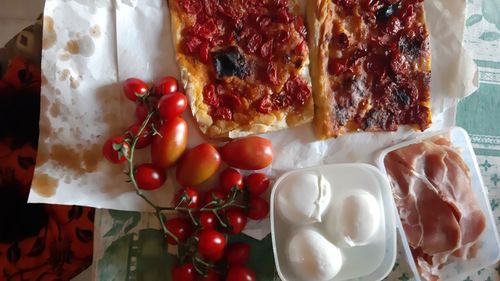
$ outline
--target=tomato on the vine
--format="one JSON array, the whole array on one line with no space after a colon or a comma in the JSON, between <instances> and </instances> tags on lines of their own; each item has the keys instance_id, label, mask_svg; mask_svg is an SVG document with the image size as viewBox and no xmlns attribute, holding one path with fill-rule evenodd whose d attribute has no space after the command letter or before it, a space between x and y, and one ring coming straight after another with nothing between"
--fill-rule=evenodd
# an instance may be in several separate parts
<instances>
[{"instance_id":1,"label":"tomato on the vine","mask_svg":"<svg viewBox=\"0 0 500 281\"><path fill-rule=\"evenodd\" d=\"M142 123L146 118L149 112L147 106L143 103L139 103L136 107L135 114L137 122Z\"/></svg>"},{"instance_id":2,"label":"tomato on the vine","mask_svg":"<svg viewBox=\"0 0 500 281\"><path fill-rule=\"evenodd\" d=\"M172 280L177 281L195 281L196 271L192 263L191 262L187 262L182 264L178 264L173 267L171 272L172 276Z\"/></svg>"},{"instance_id":3,"label":"tomato on the vine","mask_svg":"<svg viewBox=\"0 0 500 281\"><path fill-rule=\"evenodd\" d=\"M269 186L270 181L269 180L269 179L265 174L261 173L253 173L245 178L245 183L248 189L248 192L252 195L259 195L265 192Z\"/></svg>"},{"instance_id":4,"label":"tomato on the vine","mask_svg":"<svg viewBox=\"0 0 500 281\"><path fill-rule=\"evenodd\" d=\"M239 172L234 169L230 168L226 168L220 175L219 180L220 187L223 192L228 193L230 192L233 187L239 190L243 190L243 177Z\"/></svg>"},{"instance_id":5,"label":"tomato on the vine","mask_svg":"<svg viewBox=\"0 0 500 281\"><path fill-rule=\"evenodd\" d=\"M180 117L175 117L167 122L163 123L161 127L158 129L159 135L153 136L153 140L151 148L151 158L153 163L163 168L169 168L180 158L186 148L188 128L186 121Z\"/></svg>"},{"instance_id":6,"label":"tomato on the vine","mask_svg":"<svg viewBox=\"0 0 500 281\"><path fill-rule=\"evenodd\" d=\"M155 165L150 163L145 163L147 164L142 164L138 166L134 169L134 174L137 185L140 189L149 190L154 190L160 188L163 183L165 182L166 178L166 174L164 169L160 168Z\"/></svg>"},{"instance_id":7,"label":"tomato on the vine","mask_svg":"<svg viewBox=\"0 0 500 281\"><path fill-rule=\"evenodd\" d=\"M138 138L137 142L135 147L139 149L145 148L151 144L153 139L152 133L149 127L147 126L146 126ZM134 124L128 128L128 132L130 133L131 137L133 137L137 136L141 126L141 124L137 123L135 124Z\"/></svg>"},{"instance_id":8,"label":"tomato on the vine","mask_svg":"<svg viewBox=\"0 0 500 281\"><path fill-rule=\"evenodd\" d=\"M179 218L168 219L165 223L165 225L169 232L177 238L179 242L183 242L187 240L187 238L191 235L193 231L192 221L188 218L177 217ZM175 245L177 244L177 240L168 234L166 238L168 244Z\"/></svg>"},{"instance_id":9,"label":"tomato on the vine","mask_svg":"<svg viewBox=\"0 0 500 281\"><path fill-rule=\"evenodd\" d=\"M198 281L219 281L221 280L221 276L216 272L213 269L209 268L206 274L198 277L197 280ZM175 279L174 281L176 281Z\"/></svg>"},{"instance_id":10,"label":"tomato on the vine","mask_svg":"<svg viewBox=\"0 0 500 281\"><path fill-rule=\"evenodd\" d=\"M237 265L243 265L248 261L250 254L250 245L246 243L242 242L238 242L230 244L226 247L225 258L227 262L230 266Z\"/></svg>"},{"instance_id":11,"label":"tomato on the vine","mask_svg":"<svg viewBox=\"0 0 500 281\"><path fill-rule=\"evenodd\" d=\"M170 94L162 96L158 102L157 106L159 115L162 120L169 120L175 117L180 115L184 112L187 107L187 99L185 95L179 92L175 92Z\"/></svg>"},{"instance_id":12,"label":"tomato on the vine","mask_svg":"<svg viewBox=\"0 0 500 281\"><path fill-rule=\"evenodd\" d=\"M201 211L199 214L199 221L202 228L203 229L214 229L218 224L218 220L214 213L210 211Z\"/></svg>"},{"instance_id":13,"label":"tomato on the vine","mask_svg":"<svg viewBox=\"0 0 500 281\"><path fill-rule=\"evenodd\" d=\"M186 187L178 191L175 201L176 206L178 205L181 207L190 208L194 209L198 208L201 202L201 199L198 191L191 187ZM185 200L182 203L181 202L180 204L181 200Z\"/></svg>"},{"instance_id":14,"label":"tomato on the vine","mask_svg":"<svg viewBox=\"0 0 500 281\"><path fill-rule=\"evenodd\" d=\"M211 261L216 261L222 258L224 250L226 244L226 240L225 236L221 233L215 230L211 229L206 229L200 231L198 235L199 240L198 241L198 253L205 259Z\"/></svg>"},{"instance_id":15,"label":"tomato on the vine","mask_svg":"<svg viewBox=\"0 0 500 281\"><path fill-rule=\"evenodd\" d=\"M213 201L220 200L222 200L222 202L225 198L225 194L222 192L218 190L212 189L213 190L209 190L206 194L205 192L204 200L204 204L206 205ZM210 206L208 207L212 207L214 206Z\"/></svg>"},{"instance_id":16,"label":"tomato on the vine","mask_svg":"<svg viewBox=\"0 0 500 281\"><path fill-rule=\"evenodd\" d=\"M130 145L126 142L122 136L116 136L108 139L104 144L102 150L103 156L109 161L116 164L126 161L126 157L130 152Z\"/></svg>"},{"instance_id":17,"label":"tomato on the vine","mask_svg":"<svg viewBox=\"0 0 500 281\"><path fill-rule=\"evenodd\" d=\"M242 231L245 227L247 223L247 217L245 213L242 208L233 207L226 210L226 214L225 214L227 221L229 229L228 232L230 234L237 234L242 232Z\"/></svg>"},{"instance_id":18,"label":"tomato on the vine","mask_svg":"<svg viewBox=\"0 0 500 281\"><path fill-rule=\"evenodd\" d=\"M249 207L247 213L248 218L255 220L259 220L264 218L268 215L269 211L269 205L267 201L259 197L253 197L249 199Z\"/></svg>"},{"instance_id":19,"label":"tomato on the vine","mask_svg":"<svg viewBox=\"0 0 500 281\"><path fill-rule=\"evenodd\" d=\"M164 76L166 77L162 77L159 81L155 83L154 90L155 90L155 94L159 96L162 96L173 93L177 91L178 91L178 83L176 79L176 78L169 76Z\"/></svg>"},{"instance_id":20,"label":"tomato on the vine","mask_svg":"<svg viewBox=\"0 0 500 281\"><path fill-rule=\"evenodd\" d=\"M134 102L139 98L141 98L147 95L148 93L148 85L143 81L139 79L135 78L130 78L126 80L125 80L123 84L123 88L125 96L130 100Z\"/></svg>"},{"instance_id":21,"label":"tomato on the vine","mask_svg":"<svg viewBox=\"0 0 500 281\"><path fill-rule=\"evenodd\" d=\"M226 277L226 281L254 281L256 280L255 275L252 270L244 266L240 265L236 265L230 267Z\"/></svg>"}]
</instances>

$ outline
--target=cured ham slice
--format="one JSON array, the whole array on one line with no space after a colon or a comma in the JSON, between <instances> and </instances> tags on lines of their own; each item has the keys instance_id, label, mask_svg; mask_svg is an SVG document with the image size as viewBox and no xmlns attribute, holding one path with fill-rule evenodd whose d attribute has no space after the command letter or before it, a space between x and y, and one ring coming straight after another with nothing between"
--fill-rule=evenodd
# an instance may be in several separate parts
<instances>
[{"instance_id":1,"label":"cured ham slice","mask_svg":"<svg viewBox=\"0 0 500 281\"><path fill-rule=\"evenodd\" d=\"M477 242L485 227L486 219L472 190L469 170L456 149L452 148L450 141L443 136L404 147L391 152L384 159L386 169L390 177L393 188L393 193L403 227L416 263L422 277L428 280L439 280L439 269L447 262L449 257L453 256L464 259L473 257L477 246Z\"/></svg>"}]
</instances>

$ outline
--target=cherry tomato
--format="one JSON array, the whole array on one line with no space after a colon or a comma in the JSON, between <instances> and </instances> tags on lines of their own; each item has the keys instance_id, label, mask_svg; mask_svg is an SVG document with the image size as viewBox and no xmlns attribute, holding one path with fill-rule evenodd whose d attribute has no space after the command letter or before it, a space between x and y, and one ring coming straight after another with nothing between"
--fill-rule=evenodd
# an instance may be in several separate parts
<instances>
[{"instance_id":1,"label":"cherry tomato","mask_svg":"<svg viewBox=\"0 0 500 281\"><path fill-rule=\"evenodd\" d=\"M153 137L149 127L147 126L146 126L139 137L135 147L139 149L145 148L151 144L153 140ZM135 137L139 131L141 124L137 123L128 128L128 132L130 133L131 137Z\"/></svg>"},{"instance_id":2,"label":"cherry tomato","mask_svg":"<svg viewBox=\"0 0 500 281\"><path fill-rule=\"evenodd\" d=\"M236 170L231 168L226 168L220 175L219 181L221 190L226 193L229 193L233 187L234 187L239 190L243 190L243 178L241 174L237 171Z\"/></svg>"},{"instance_id":3,"label":"cherry tomato","mask_svg":"<svg viewBox=\"0 0 500 281\"><path fill-rule=\"evenodd\" d=\"M198 253L205 259L211 261L216 261L222 258L224 249L226 243L226 239L224 235L216 230L210 229L200 230L198 237L199 238L198 245Z\"/></svg>"},{"instance_id":4,"label":"cherry tomato","mask_svg":"<svg viewBox=\"0 0 500 281\"><path fill-rule=\"evenodd\" d=\"M139 79L135 78L130 78L126 80L125 80L123 84L123 88L125 96L130 100L134 102L139 98L141 98L147 95L148 93L148 85L143 81Z\"/></svg>"},{"instance_id":5,"label":"cherry tomato","mask_svg":"<svg viewBox=\"0 0 500 281\"><path fill-rule=\"evenodd\" d=\"M164 169L158 167L153 164L148 163L146 164L142 164L136 167L134 173L137 184L139 188L146 190L154 190L160 188L163 183L165 182L166 176Z\"/></svg>"},{"instance_id":6,"label":"cherry tomato","mask_svg":"<svg viewBox=\"0 0 500 281\"><path fill-rule=\"evenodd\" d=\"M192 263L191 262L187 262L183 264L178 264L173 267L171 272L173 281L195 281L196 271Z\"/></svg>"},{"instance_id":7,"label":"cherry tomato","mask_svg":"<svg viewBox=\"0 0 500 281\"><path fill-rule=\"evenodd\" d=\"M251 136L226 143L221 149L221 154L222 160L232 167L247 170L257 170L265 168L271 164L273 159L272 146L271 142L267 139L256 136Z\"/></svg>"},{"instance_id":8,"label":"cherry tomato","mask_svg":"<svg viewBox=\"0 0 500 281\"><path fill-rule=\"evenodd\" d=\"M176 117L162 124L158 131L160 135L154 135L151 150L151 156L152 162L162 168L167 168L172 166L181 156L186 148L188 127L186 121L180 117ZM184 186L191 185L189 184L185 184Z\"/></svg>"},{"instance_id":9,"label":"cherry tomato","mask_svg":"<svg viewBox=\"0 0 500 281\"><path fill-rule=\"evenodd\" d=\"M146 118L148 114L149 113L147 108L145 104L143 103L139 103L136 107L135 114L137 122L142 123Z\"/></svg>"},{"instance_id":10,"label":"cherry tomato","mask_svg":"<svg viewBox=\"0 0 500 281\"><path fill-rule=\"evenodd\" d=\"M122 136L116 136L108 139L103 145L102 152L105 158L109 161L113 163L120 163L126 161L126 157L130 152L130 145L126 142Z\"/></svg>"},{"instance_id":11,"label":"cherry tomato","mask_svg":"<svg viewBox=\"0 0 500 281\"><path fill-rule=\"evenodd\" d=\"M225 199L225 197L224 193L218 190L216 190L212 189L207 192L204 197L204 204L206 205L213 201L218 199L223 200ZM209 206L212 207L214 206Z\"/></svg>"},{"instance_id":12,"label":"cherry tomato","mask_svg":"<svg viewBox=\"0 0 500 281\"><path fill-rule=\"evenodd\" d=\"M191 219L179 217L180 218L175 218L167 220L165 223L166 228L181 242L184 242L191 235L193 231L193 227ZM176 245L177 243L176 241L172 236L168 235L166 239L167 239L167 243L172 245Z\"/></svg>"},{"instance_id":13,"label":"cherry tomato","mask_svg":"<svg viewBox=\"0 0 500 281\"><path fill-rule=\"evenodd\" d=\"M226 249L225 256L225 258L227 262L230 266L237 265L243 265L248 261L250 254L250 245L246 243L242 242L231 243Z\"/></svg>"},{"instance_id":14,"label":"cherry tomato","mask_svg":"<svg viewBox=\"0 0 500 281\"><path fill-rule=\"evenodd\" d=\"M216 172L220 165L220 156L216 148L212 145L207 143L203 143L186 152L177 165L176 174L177 181L183 186L195 186L207 180Z\"/></svg>"},{"instance_id":15,"label":"cherry tomato","mask_svg":"<svg viewBox=\"0 0 500 281\"><path fill-rule=\"evenodd\" d=\"M256 280L255 275L252 270L244 266L240 265L238 265L230 267L226 277L226 281L254 281Z\"/></svg>"},{"instance_id":16,"label":"cherry tomato","mask_svg":"<svg viewBox=\"0 0 500 281\"><path fill-rule=\"evenodd\" d=\"M221 276L216 272L213 269L209 268L206 274L207 275L201 276L200 275L197 279L197 281L219 281L221 280Z\"/></svg>"},{"instance_id":17,"label":"cherry tomato","mask_svg":"<svg viewBox=\"0 0 500 281\"><path fill-rule=\"evenodd\" d=\"M269 180L269 179L265 174L261 173L254 173L252 174L251 174L245 178L245 183L248 189L248 192L252 195L259 195L265 192L269 186L270 181Z\"/></svg>"},{"instance_id":18,"label":"cherry tomato","mask_svg":"<svg viewBox=\"0 0 500 281\"><path fill-rule=\"evenodd\" d=\"M239 208L229 208L226 212L226 217L228 224L229 229L228 232L230 234L237 234L242 232L242 231L245 227L247 223L247 217L244 212L243 209Z\"/></svg>"},{"instance_id":19,"label":"cherry tomato","mask_svg":"<svg viewBox=\"0 0 500 281\"><path fill-rule=\"evenodd\" d=\"M203 229L214 229L218 224L218 220L213 212L209 211L201 211L199 215L200 224Z\"/></svg>"},{"instance_id":20,"label":"cherry tomato","mask_svg":"<svg viewBox=\"0 0 500 281\"><path fill-rule=\"evenodd\" d=\"M185 95L179 92L175 92L161 97L159 101L157 106L159 115L162 120L169 120L173 118L182 114L185 110L187 106L187 99Z\"/></svg>"},{"instance_id":21,"label":"cherry tomato","mask_svg":"<svg viewBox=\"0 0 500 281\"><path fill-rule=\"evenodd\" d=\"M166 76L162 78L155 84L154 90L155 88L155 94L159 96L161 96L169 94L178 91L178 83L176 79L176 78L170 76Z\"/></svg>"},{"instance_id":22,"label":"cherry tomato","mask_svg":"<svg viewBox=\"0 0 500 281\"><path fill-rule=\"evenodd\" d=\"M181 200L184 200L184 202L178 206L182 207L191 208L195 209L199 207L201 200L198 191L191 187L186 187L182 189L177 193L175 202L176 206L178 205Z\"/></svg>"},{"instance_id":23,"label":"cherry tomato","mask_svg":"<svg viewBox=\"0 0 500 281\"><path fill-rule=\"evenodd\" d=\"M269 209L269 205L267 201L259 197L253 197L249 199L249 206L247 214L248 218L255 220L259 220L264 218L268 215Z\"/></svg>"}]
</instances>

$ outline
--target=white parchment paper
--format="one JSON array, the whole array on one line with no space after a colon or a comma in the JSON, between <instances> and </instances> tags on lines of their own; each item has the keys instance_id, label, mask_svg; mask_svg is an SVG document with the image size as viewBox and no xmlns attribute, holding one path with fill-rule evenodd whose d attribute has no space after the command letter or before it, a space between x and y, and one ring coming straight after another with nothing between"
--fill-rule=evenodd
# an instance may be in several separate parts
<instances>
[{"instance_id":1,"label":"white parchment paper","mask_svg":"<svg viewBox=\"0 0 500 281\"><path fill-rule=\"evenodd\" d=\"M134 105L123 97L120 82L130 77L138 77L146 81L152 81L164 75L179 76L170 35L170 19L165 0L47 0L45 8L44 43L42 64L43 78L40 125L39 154L29 202L85 205L102 208L145 211L151 210L135 193L123 173L124 166L109 164L101 155L101 145L109 136L123 132L134 120ZM458 100L473 92L478 87L477 68L461 46L465 14L465 0L433 0L426 3L427 20L431 36L432 60L432 78L431 87L433 118L434 123L430 130L436 130L453 123L453 110ZM325 141L315 141L311 124L265 135L273 141L275 161L266 171L274 177L292 169L329 163L352 162L374 163L376 152L415 133L403 127L399 132L379 133L359 133ZM168 182L159 190L149 193L155 202L162 205L169 205L175 180L170 170ZM188 146L193 146L203 141L191 116L184 114L190 126ZM256 230L252 236L262 236L267 230ZM140 160L147 162L149 155L146 151ZM255 229L263 229L262 225L257 225Z\"/></svg>"}]
</instances>

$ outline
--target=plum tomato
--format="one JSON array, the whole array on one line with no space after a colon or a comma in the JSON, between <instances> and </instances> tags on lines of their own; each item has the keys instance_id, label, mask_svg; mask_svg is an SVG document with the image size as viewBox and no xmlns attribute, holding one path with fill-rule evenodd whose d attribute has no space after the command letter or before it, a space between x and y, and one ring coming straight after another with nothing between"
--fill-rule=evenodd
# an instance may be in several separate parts
<instances>
[{"instance_id":1,"label":"plum tomato","mask_svg":"<svg viewBox=\"0 0 500 281\"><path fill-rule=\"evenodd\" d=\"M182 264L178 264L173 267L171 272L172 276L172 280L177 281L195 281L196 274L196 270L191 262L187 262Z\"/></svg>"},{"instance_id":2,"label":"plum tomato","mask_svg":"<svg viewBox=\"0 0 500 281\"><path fill-rule=\"evenodd\" d=\"M252 270L244 266L240 265L236 265L230 267L226 276L226 281L255 281L256 279L255 275Z\"/></svg>"},{"instance_id":3,"label":"plum tomato","mask_svg":"<svg viewBox=\"0 0 500 281\"><path fill-rule=\"evenodd\" d=\"M139 137L138 138L135 148L141 149L146 147L150 145L152 143L153 137L151 132L148 126L146 126ZM129 132L131 137L135 137L139 131L141 126L141 124L137 123L135 124L134 124L128 128L128 132Z\"/></svg>"},{"instance_id":4,"label":"plum tomato","mask_svg":"<svg viewBox=\"0 0 500 281\"><path fill-rule=\"evenodd\" d=\"M204 275L199 275L199 277L195 280L200 281L219 281L221 280L221 276L214 270L210 268L209 268L206 274Z\"/></svg>"},{"instance_id":5,"label":"plum tomato","mask_svg":"<svg viewBox=\"0 0 500 281\"><path fill-rule=\"evenodd\" d=\"M239 190L243 190L243 177L239 172L234 169L230 168L226 168L220 175L219 180L219 184L222 191L226 193L226 194L230 192L233 187L234 187Z\"/></svg>"},{"instance_id":6,"label":"plum tomato","mask_svg":"<svg viewBox=\"0 0 500 281\"><path fill-rule=\"evenodd\" d=\"M102 153L105 158L112 163L120 163L126 161L126 157L130 152L130 145L126 142L122 136L116 136L108 139L104 144L102 149Z\"/></svg>"},{"instance_id":7,"label":"plum tomato","mask_svg":"<svg viewBox=\"0 0 500 281\"><path fill-rule=\"evenodd\" d=\"M222 192L221 191L212 189L207 192L204 197L204 204L206 205L213 201L218 199L223 200L225 199L225 194Z\"/></svg>"},{"instance_id":8,"label":"plum tomato","mask_svg":"<svg viewBox=\"0 0 500 281\"><path fill-rule=\"evenodd\" d=\"M262 169L270 165L273 159L272 146L270 140L256 136L251 136L232 141L226 144L220 149L222 160L230 166L233 167L245 170L257 170Z\"/></svg>"},{"instance_id":9,"label":"plum tomato","mask_svg":"<svg viewBox=\"0 0 500 281\"><path fill-rule=\"evenodd\" d=\"M154 190L160 188L166 180L166 174L164 169L160 168L155 165L150 163L145 163L147 164L142 164L136 167L134 171L134 174L137 185L140 189L149 190Z\"/></svg>"},{"instance_id":10,"label":"plum tomato","mask_svg":"<svg viewBox=\"0 0 500 281\"><path fill-rule=\"evenodd\" d=\"M182 114L185 110L187 106L187 99L185 95L179 92L175 92L170 94L162 96L158 102L158 111L159 115L162 120L169 120L173 118Z\"/></svg>"},{"instance_id":11,"label":"plum tomato","mask_svg":"<svg viewBox=\"0 0 500 281\"><path fill-rule=\"evenodd\" d=\"M176 207L178 205L181 207L190 208L194 209L198 208L201 202L201 199L198 191L191 187L187 187L180 189L176 196L175 203ZM184 200L183 203L179 203L182 201L180 200Z\"/></svg>"},{"instance_id":12,"label":"plum tomato","mask_svg":"<svg viewBox=\"0 0 500 281\"><path fill-rule=\"evenodd\" d=\"M187 151L180 160L176 169L176 178L180 185L185 186L195 186L202 183L211 177L216 172L220 165L220 155L216 148L212 145L207 143L203 143Z\"/></svg>"},{"instance_id":13,"label":"plum tomato","mask_svg":"<svg viewBox=\"0 0 500 281\"><path fill-rule=\"evenodd\" d=\"M178 82L175 77L168 76L164 76L166 77L162 77L159 81L155 83L154 90L156 95L158 96L162 96L173 93L177 91L178 91Z\"/></svg>"},{"instance_id":14,"label":"plum tomato","mask_svg":"<svg viewBox=\"0 0 500 281\"><path fill-rule=\"evenodd\" d=\"M143 103L138 103L136 107L135 114L137 122L142 123L146 118L148 114L148 110L147 106Z\"/></svg>"},{"instance_id":15,"label":"plum tomato","mask_svg":"<svg viewBox=\"0 0 500 281\"><path fill-rule=\"evenodd\" d=\"M269 211L269 205L267 201L259 197L251 197L248 204L249 206L247 213L248 218L255 220L260 220L264 218L268 215Z\"/></svg>"},{"instance_id":16,"label":"plum tomato","mask_svg":"<svg viewBox=\"0 0 500 281\"><path fill-rule=\"evenodd\" d=\"M226 243L226 238L222 233L212 229L206 229L200 231L198 235L199 240L198 241L198 245L197 249L201 257L209 261L216 261L222 258L224 250Z\"/></svg>"},{"instance_id":17,"label":"plum tomato","mask_svg":"<svg viewBox=\"0 0 500 281\"><path fill-rule=\"evenodd\" d=\"M201 211L199 215L199 219L202 229L214 229L218 224L218 220L214 213L210 211Z\"/></svg>"},{"instance_id":18,"label":"plum tomato","mask_svg":"<svg viewBox=\"0 0 500 281\"><path fill-rule=\"evenodd\" d=\"M124 93L126 97L130 100L134 102L138 100L138 98L142 98L146 96L148 93L148 85L143 81L139 79L135 78L129 78L124 81L123 86Z\"/></svg>"},{"instance_id":19,"label":"plum tomato","mask_svg":"<svg viewBox=\"0 0 500 281\"><path fill-rule=\"evenodd\" d=\"M253 173L246 177L244 181L249 193L252 195L257 195L257 196L265 192L269 186L270 181L269 180L269 179L265 174L261 173Z\"/></svg>"},{"instance_id":20,"label":"plum tomato","mask_svg":"<svg viewBox=\"0 0 500 281\"><path fill-rule=\"evenodd\" d=\"M188 129L186 121L180 117L176 117L163 123L158 130L159 134L154 136L151 147L151 156L152 162L162 168L169 168L181 157L186 148L187 142L187 133ZM191 185L189 183L183 186Z\"/></svg>"},{"instance_id":21,"label":"plum tomato","mask_svg":"<svg viewBox=\"0 0 500 281\"><path fill-rule=\"evenodd\" d=\"M247 217L245 213L241 208L234 207L232 208L227 209L225 214L228 224L229 229L228 232L230 234L237 234L242 232L242 231L245 227L247 223Z\"/></svg>"},{"instance_id":22,"label":"plum tomato","mask_svg":"<svg viewBox=\"0 0 500 281\"><path fill-rule=\"evenodd\" d=\"M239 265L243 265L248 261L250 254L250 245L246 243L242 242L237 242L235 243L229 244L226 248L225 254L225 258L229 266Z\"/></svg>"},{"instance_id":23,"label":"plum tomato","mask_svg":"<svg viewBox=\"0 0 500 281\"><path fill-rule=\"evenodd\" d=\"M188 237L192 234L193 230L193 225L191 219L187 218L179 217L177 218L170 219L165 222L165 225L169 232L177 238L179 242L183 242L187 240ZM166 239L168 244L174 245L178 244L174 237L167 235Z\"/></svg>"}]
</instances>

